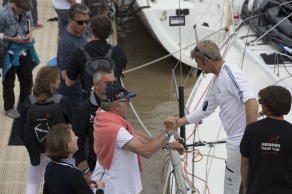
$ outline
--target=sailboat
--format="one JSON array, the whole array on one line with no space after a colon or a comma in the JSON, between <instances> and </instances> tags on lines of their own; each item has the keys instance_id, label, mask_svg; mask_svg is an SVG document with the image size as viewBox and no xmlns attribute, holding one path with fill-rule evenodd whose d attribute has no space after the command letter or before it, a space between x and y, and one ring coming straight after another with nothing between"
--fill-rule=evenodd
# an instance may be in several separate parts
<instances>
[{"instance_id":1,"label":"sailboat","mask_svg":"<svg viewBox=\"0 0 292 194\"><path fill-rule=\"evenodd\" d=\"M194 66L194 62L190 57L190 52L198 40L201 40L207 37L212 40L220 44L229 32L226 26L230 22L233 17L237 23L239 17L239 13L242 5L241 0L236 1L232 4L226 0L185 0L181 1L165 0L134 0L136 7L137 14L156 40L174 57L183 63L190 66Z\"/></svg>"},{"instance_id":2,"label":"sailboat","mask_svg":"<svg viewBox=\"0 0 292 194\"><path fill-rule=\"evenodd\" d=\"M280 0L269 1L257 0L247 0L242 3L239 24L235 25L234 18L223 41L219 38L218 42L212 35L209 39L213 38L220 46L221 53L224 59L228 64L236 66L241 69L243 73L246 77L256 97L259 90L270 85L280 85L292 92L292 67L291 46L292 48L291 23L290 18L292 14L291 7L291 2L282 3ZM186 126L184 139L188 149L185 154L181 156L175 151L170 150L171 161L168 170L164 192L174 194L179 193L183 194L198 193L208 194L213 193L220 194L224 194L224 179L226 155L226 141L227 137L219 117L219 108L210 116L197 123ZM191 112L198 108L202 108L202 104L214 75L201 73L191 93L185 106L187 112ZM292 123L292 111L284 117L288 122ZM259 115L259 120L263 117Z\"/></svg>"}]
</instances>

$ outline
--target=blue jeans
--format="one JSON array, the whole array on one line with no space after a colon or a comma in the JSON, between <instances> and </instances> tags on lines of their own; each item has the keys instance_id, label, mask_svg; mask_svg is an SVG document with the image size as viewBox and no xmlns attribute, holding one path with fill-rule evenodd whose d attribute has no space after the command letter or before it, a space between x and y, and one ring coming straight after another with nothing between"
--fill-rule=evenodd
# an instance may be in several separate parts
<instances>
[{"instance_id":1,"label":"blue jeans","mask_svg":"<svg viewBox=\"0 0 292 194\"><path fill-rule=\"evenodd\" d=\"M63 29L69 22L69 14L67 9L56 9L55 7L55 10L58 16L58 22L59 36L60 36Z\"/></svg>"},{"instance_id":2,"label":"blue jeans","mask_svg":"<svg viewBox=\"0 0 292 194\"><path fill-rule=\"evenodd\" d=\"M15 100L15 95L14 93L15 81L17 75L20 85L20 91L19 102L23 102L25 98L31 94L32 87L33 83L33 78L32 71L35 65L31 62L31 58L29 54L25 56L20 56L20 66L17 67L13 66L12 67L7 73L4 81L2 81L3 87L3 88L4 110L7 111L13 108L14 108Z\"/></svg>"},{"instance_id":3,"label":"blue jeans","mask_svg":"<svg viewBox=\"0 0 292 194\"><path fill-rule=\"evenodd\" d=\"M36 25L38 23L38 19L37 6L37 0L32 0L33 10L32 11L32 15L33 25Z\"/></svg>"}]
</instances>

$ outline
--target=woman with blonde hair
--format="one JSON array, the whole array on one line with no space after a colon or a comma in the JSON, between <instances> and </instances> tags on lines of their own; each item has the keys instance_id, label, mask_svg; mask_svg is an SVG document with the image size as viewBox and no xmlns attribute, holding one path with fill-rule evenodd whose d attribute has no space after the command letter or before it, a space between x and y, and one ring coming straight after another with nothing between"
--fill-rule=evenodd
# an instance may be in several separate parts
<instances>
[{"instance_id":1,"label":"woman with blonde hair","mask_svg":"<svg viewBox=\"0 0 292 194\"><path fill-rule=\"evenodd\" d=\"M60 79L60 71L57 67L45 66L38 71L33 88L33 95L28 96L23 103L20 120L22 128L21 127L20 135L29 153L28 170L26 194L37 194L44 170L50 159L45 155L46 149L46 139L49 132L53 126L59 123L72 123L72 114L70 105L67 99L63 95L55 94L55 90L59 87Z\"/></svg>"}]
</instances>

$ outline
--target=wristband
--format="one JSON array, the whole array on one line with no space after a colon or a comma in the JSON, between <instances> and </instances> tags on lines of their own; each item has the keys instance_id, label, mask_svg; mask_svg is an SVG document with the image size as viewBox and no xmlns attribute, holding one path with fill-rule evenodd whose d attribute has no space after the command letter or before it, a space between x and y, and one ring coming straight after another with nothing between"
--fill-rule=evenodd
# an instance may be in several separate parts
<instances>
[{"instance_id":1,"label":"wristband","mask_svg":"<svg viewBox=\"0 0 292 194\"><path fill-rule=\"evenodd\" d=\"M81 174L86 175L90 170L90 168L89 167L87 168L81 172L83 173Z\"/></svg>"},{"instance_id":2,"label":"wristband","mask_svg":"<svg viewBox=\"0 0 292 194\"><path fill-rule=\"evenodd\" d=\"M170 138L170 137L168 133L165 131L164 130L164 134L167 140L168 142Z\"/></svg>"}]
</instances>

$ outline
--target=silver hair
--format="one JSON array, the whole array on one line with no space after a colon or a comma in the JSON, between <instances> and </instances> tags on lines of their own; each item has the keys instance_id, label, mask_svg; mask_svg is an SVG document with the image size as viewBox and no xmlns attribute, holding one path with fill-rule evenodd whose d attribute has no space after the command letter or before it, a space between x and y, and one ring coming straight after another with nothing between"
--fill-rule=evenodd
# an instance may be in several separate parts
<instances>
[{"instance_id":1,"label":"silver hair","mask_svg":"<svg viewBox=\"0 0 292 194\"><path fill-rule=\"evenodd\" d=\"M93 75L93 82L99 82L101 79L102 75L106 74L110 74L113 73L113 70L106 67L99 67L99 69L98 67Z\"/></svg>"},{"instance_id":2,"label":"silver hair","mask_svg":"<svg viewBox=\"0 0 292 194\"><path fill-rule=\"evenodd\" d=\"M108 112L109 111L110 111L114 104L115 103L117 102L113 102L103 101L101 103L101 109L103 109L103 110Z\"/></svg>"},{"instance_id":3,"label":"silver hair","mask_svg":"<svg viewBox=\"0 0 292 194\"><path fill-rule=\"evenodd\" d=\"M90 10L86 5L80 4L79 5L78 3L70 7L69 11L67 12L69 12L69 16L70 18L74 18L76 14L86 14L90 15Z\"/></svg>"},{"instance_id":4,"label":"silver hair","mask_svg":"<svg viewBox=\"0 0 292 194\"><path fill-rule=\"evenodd\" d=\"M204 40L200 42L196 45L196 46L191 52L191 57L194 58L195 56L199 56L201 58L207 58L213 61L217 61L222 60L222 56L221 55L220 50L216 43L210 40Z\"/></svg>"}]
</instances>

